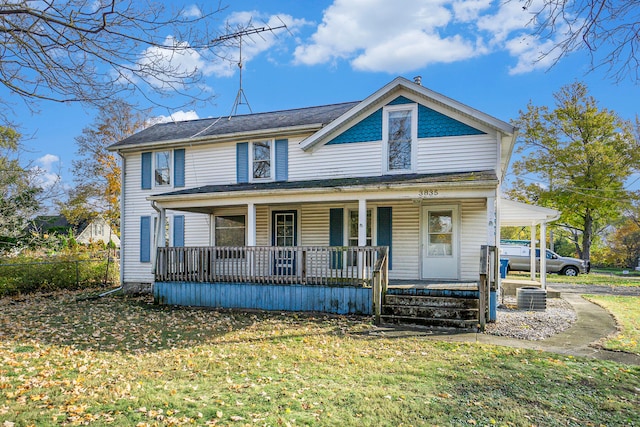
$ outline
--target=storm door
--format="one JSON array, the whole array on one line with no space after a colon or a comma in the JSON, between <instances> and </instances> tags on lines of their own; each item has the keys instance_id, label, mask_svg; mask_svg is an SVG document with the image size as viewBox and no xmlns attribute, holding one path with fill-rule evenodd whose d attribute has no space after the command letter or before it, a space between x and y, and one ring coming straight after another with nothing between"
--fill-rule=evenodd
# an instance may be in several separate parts
<instances>
[{"instance_id":1,"label":"storm door","mask_svg":"<svg viewBox=\"0 0 640 427\"><path fill-rule=\"evenodd\" d=\"M273 271L275 275L296 275L296 252L294 247L297 245L297 211L272 211L272 243L277 249L274 253ZM291 246L291 249L286 248Z\"/></svg>"},{"instance_id":2,"label":"storm door","mask_svg":"<svg viewBox=\"0 0 640 427\"><path fill-rule=\"evenodd\" d=\"M458 206L423 206L422 233L422 279L436 279L455 280L459 278L459 229Z\"/></svg>"}]
</instances>

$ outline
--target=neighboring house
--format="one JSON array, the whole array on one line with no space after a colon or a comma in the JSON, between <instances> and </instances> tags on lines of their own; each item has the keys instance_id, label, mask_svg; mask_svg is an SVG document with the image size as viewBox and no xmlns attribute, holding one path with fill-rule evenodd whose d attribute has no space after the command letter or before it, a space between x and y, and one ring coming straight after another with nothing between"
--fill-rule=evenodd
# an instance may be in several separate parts
<instances>
[{"instance_id":1,"label":"neighboring house","mask_svg":"<svg viewBox=\"0 0 640 427\"><path fill-rule=\"evenodd\" d=\"M339 312L370 312L370 301L337 293L336 286L357 283L368 285L383 259L390 285L441 284L476 285L479 279L481 245L498 246L500 191L515 140L516 129L509 124L403 78L397 78L362 101L280 111L154 125L110 147L123 157L121 270L123 286L133 291L155 283L156 298L167 303L275 309L322 309ZM266 285L303 285L312 289L283 288L269 295ZM308 303L312 298L330 300L326 306ZM325 294L308 294L326 286ZM241 284L262 286L241 288Z\"/></svg>"},{"instance_id":2,"label":"neighboring house","mask_svg":"<svg viewBox=\"0 0 640 427\"><path fill-rule=\"evenodd\" d=\"M118 248L120 245L120 240L110 227L109 223L101 217L96 218L91 221L84 221L77 225L73 225L62 215L56 215L52 216L39 216L34 219L31 226L32 230L42 234L50 234L67 235L71 233L77 242L83 244L89 244L95 242L101 242L108 244L111 240Z\"/></svg>"}]
</instances>

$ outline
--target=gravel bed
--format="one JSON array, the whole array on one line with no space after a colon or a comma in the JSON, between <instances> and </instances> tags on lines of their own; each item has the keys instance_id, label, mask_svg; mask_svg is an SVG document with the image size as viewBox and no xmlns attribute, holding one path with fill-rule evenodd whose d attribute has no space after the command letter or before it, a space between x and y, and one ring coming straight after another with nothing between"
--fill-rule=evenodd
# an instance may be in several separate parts
<instances>
[{"instance_id":1,"label":"gravel bed","mask_svg":"<svg viewBox=\"0 0 640 427\"><path fill-rule=\"evenodd\" d=\"M577 316L570 304L561 298L547 298L547 309L544 311L533 311L521 310L517 308L517 301L515 297L505 297L503 304L498 307L497 314L497 321L486 325L485 333L498 336L502 336L526 340L542 340L565 330L569 328L576 320Z\"/></svg>"}]
</instances>

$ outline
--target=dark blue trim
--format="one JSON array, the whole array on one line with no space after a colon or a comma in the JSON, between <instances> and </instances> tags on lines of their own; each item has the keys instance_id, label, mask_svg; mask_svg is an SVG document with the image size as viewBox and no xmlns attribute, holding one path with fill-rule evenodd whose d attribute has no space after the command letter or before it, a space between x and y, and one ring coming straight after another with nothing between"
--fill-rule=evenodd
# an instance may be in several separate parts
<instances>
[{"instance_id":1,"label":"dark blue trim","mask_svg":"<svg viewBox=\"0 0 640 427\"><path fill-rule=\"evenodd\" d=\"M175 149L174 152L174 187L185 187L185 149Z\"/></svg>"},{"instance_id":2,"label":"dark blue trim","mask_svg":"<svg viewBox=\"0 0 640 427\"><path fill-rule=\"evenodd\" d=\"M151 216L142 216L140 219L140 262L150 262L151 258Z\"/></svg>"},{"instance_id":3,"label":"dark blue trim","mask_svg":"<svg viewBox=\"0 0 640 427\"><path fill-rule=\"evenodd\" d=\"M388 261L388 269L392 269L392 207L377 207L377 246L389 246Z\"/></svg>"},{"instance_id":4,"label":"dark blue trim","mask_svg":"<svg viewBox=\"0 0 640 427\"><path fill-rule=\"evenodd\" d=\"M330 208L329 229L329 246L344 246L344 210L341 208ZM336 269L341 269L343 264L343 259L342 254L333 252L332 255L331 268Z\"/></svg>"},{"instance_id":5,"label":"dark blue trim","mask_svg":"<svg viewBox=\"0 0 640 427\"><path fill-rule=\"evenodd\" d=\"M236 145L236 159L237 179L237 183L247 183L249 180L249 165L248 146L248 142L243 142Z\"/></svg>"},{"instance_id":6,"label":"dark blue trim","mask_svg":"<svg viewBox=\"0 0 640 427\"><path fill-rule=\"evenodd\" d=\"M275 140L275 166L276 170L275 177L276 181L288 181L288 139Z\"/></svg>"},{"instance_id":7,"label":"dark blue trim","mask_svg":"<svg viewBox=\"0 0 640 427\"><path fill-rule=\"evenodd\" d=\"M152 183L152 152L142 152L141 155L141 189L151 189Z\"/></svg>"},{"instance_id":8,"label":"dark blue trim","mask_svg":"<svg viewBox=\"0 0 640 427\"><path fill-rule=\"evenodd\" d=\"M175 215L173 218L173 247L183 247L185 243L185 215Z\"/></svg>"}]
</instances>

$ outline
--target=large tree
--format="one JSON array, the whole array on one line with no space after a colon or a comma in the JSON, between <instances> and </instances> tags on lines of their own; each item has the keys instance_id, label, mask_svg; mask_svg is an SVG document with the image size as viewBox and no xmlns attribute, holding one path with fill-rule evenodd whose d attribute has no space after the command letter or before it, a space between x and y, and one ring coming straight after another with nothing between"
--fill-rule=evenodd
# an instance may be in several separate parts
<instances>
[{"instance_id":1,"label":"large tree","mask_svg":"<svg viewBox=\"0 0 640 427\"><path fill-rule=\"evenodd\" d=\"M625 183L632 174L640 169L640 143L634 136L632 124L619 118L614 112L599 108L595 99L589 96L587 86L577 82L561 88L554 96L556 104L554 109L530 104L515 122L520 131L516 152L522 154L522 158L512 165L517 178L509 192L512 197L558 209L562 212L558 224L569 231L579 257L590 261L591 243L598 232L620 216L635 195L625 188Z\"/></svg>"},{"instance_id":2,"label":"large tree","mask_svg":"<svg viewBox=\"0 0 640 427\"><path fill-rule=\"evenodd\" d=\"M545 54L555 56L556 61L577 50L587 50L591 57L591 69L604 68L614 80L619 81L628 76L636 82L640 81L640 76L638 67L640 60L640 2L632 0L519 0L525 10L530 11L533 15L531 22L535 26L537 35L554 41L554 47Z\"/></svg>"},{"instance_id":3,"label":"large tree","mask_svg":"<svg viewBox=\"0 0 640 427\"><path fill-rule=\"evenodd\" d=\"M145 124L146 118L145 114L136 110L124 100L116 99L100 108L97 116L92 124L82 130L82 134L75 138L78 147L77 152L78 159L72 161L75 186L69 193L69 199L61 205L61 211L71 223L78 223L84 220L89 220L97 216L103 216L117 231L120 217L119 202L121 190L121 166L116 154L107 150L107 147L131 135L142 128Z\"/></svg>"},{"instance_id":4,"label":"large tree","mask_svg":"<svg viewBox=\"0 0 640 427\"><path fill-rule=\"evenodd\" d=\"M124 0L5 0L0 3L0 84L30 104L37 100L49 100L61 102L84 102L101 105L118 95L124 97L128 92L140 90L146 96L170 91L174 94L185 94L188 101L210 97L210 92L199 83L207 64L215 59L215 51L209 48L213 37L208 31L208 23L217 9L207 11L201 8L175 9L160 2Z\"/></svg>"},{"instance_id":5,"label":"large tree","mask_svg":"<svg viewBox=\"0 0 640 427\"><path fill-rule=\"evenodd\" d=\"M38 197L43 190L32 182L37 171L21 166L19 159L19 149L20 135L13 129L6 127L0 127L0 253L13 250L27 244L29 235L27 226L30 219L37 211L40 205Z\"/></svg>"}]
</instances>

